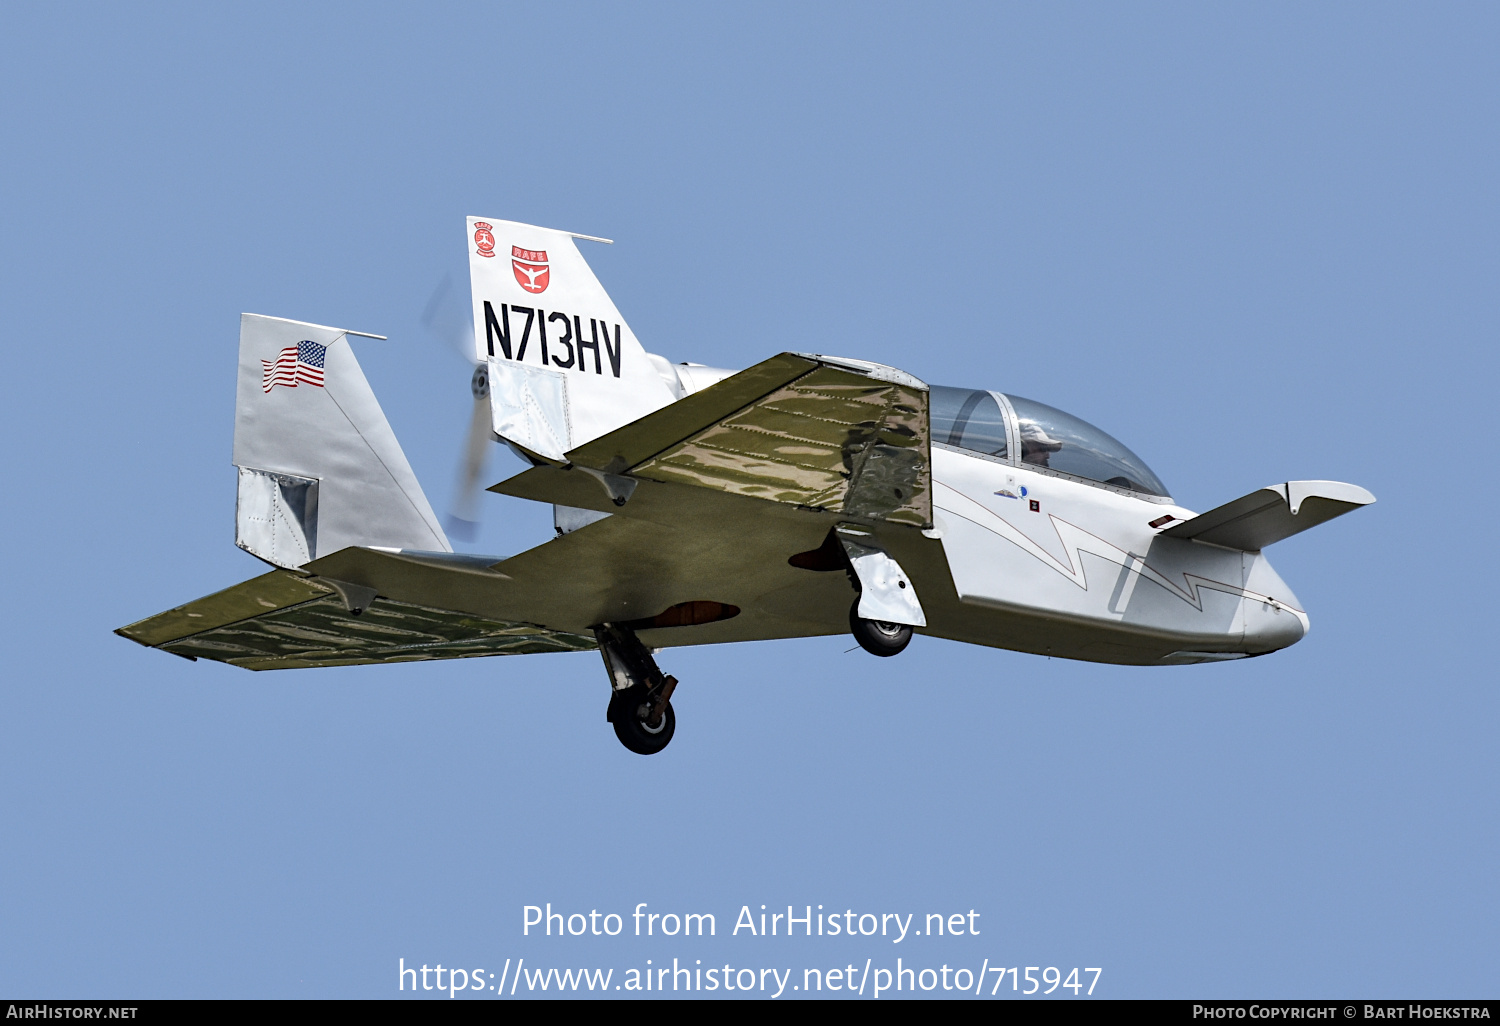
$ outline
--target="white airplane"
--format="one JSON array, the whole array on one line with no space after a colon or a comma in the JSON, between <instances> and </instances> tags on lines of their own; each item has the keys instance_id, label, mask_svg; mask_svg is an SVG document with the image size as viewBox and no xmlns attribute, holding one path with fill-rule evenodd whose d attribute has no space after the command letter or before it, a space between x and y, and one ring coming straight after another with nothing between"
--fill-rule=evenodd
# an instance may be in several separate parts
<instances>
[{"instance_id":1,"label":"white airplane","mask_svg":"<svg viewBox=\"0 0 1500 1026\"><path fill-rule=\"evenodd\" d=\"M255 579L119 629L119 634L155 649L260 670L598 649L612 689L606 715L624 746L643 755L663 750L675 732L674 678L661 673L653 653L676 646L850 633L875 656L897 655L915 632L982 645L1104 663L1171 666L1263 655L1296 643L1308 630L1308 615L1263 555L1266 546L1375 500L1365 489L1332 481L1294 481L1265 487L1200 515L1178 505L1143 461L1108 434L1058 409L1007 393L927 384L900 370L860 360L786 351L739 372L670 362L644 350L579 253L573 234L507 221L468 219L476 356L473 470L492 441L504 442L531 466L489 490L553 505L557 537L509 559L454 553L357 363L348 339L361 333L254 314L242 315L233 462L238 469L236 544L274 567ZM551 274L541 292L527 291L504 257L508 245Z\"/></svg>"}]
</instances>

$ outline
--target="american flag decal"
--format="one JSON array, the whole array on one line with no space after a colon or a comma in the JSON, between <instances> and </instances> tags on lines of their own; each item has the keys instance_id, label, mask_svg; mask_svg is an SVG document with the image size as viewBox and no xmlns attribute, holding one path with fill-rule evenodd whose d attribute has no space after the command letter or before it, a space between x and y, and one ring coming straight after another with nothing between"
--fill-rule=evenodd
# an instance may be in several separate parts
<instances>
[{"instance_id":1,"label":"american flag decal","mask_svg":"<svg viewBox=\"0 0 1500 1026\"><path fill-rule=\"evenodd\" d=\"M323 388L325 361L327 347L305 339L294 346L283 348L275 361L262 360L263 372L262 390L268 393L276 384L294 388L301 384Z\"/></svg>"}]
</instances>

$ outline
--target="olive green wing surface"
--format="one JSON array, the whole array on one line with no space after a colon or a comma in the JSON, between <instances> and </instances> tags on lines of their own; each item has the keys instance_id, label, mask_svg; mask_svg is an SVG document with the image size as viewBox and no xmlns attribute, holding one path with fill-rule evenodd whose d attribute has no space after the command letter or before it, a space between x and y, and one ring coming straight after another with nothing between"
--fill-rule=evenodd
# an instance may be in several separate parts
<instances>
[{"instance_id":1,"label":"olive green wing surface","mask_svg":"<svg viewBox=\"0 0 1500 1026\"><path fill-rule=\"evenodd\" d=\"M348 598L361 590L278 569L196 601L118 629L116 633L147 646L192 659L205 658L255 670L302 668L594 649L593 638L548 629L532 624L504 621L377 596L355 614Z\"/></svg>"}]
</instances>

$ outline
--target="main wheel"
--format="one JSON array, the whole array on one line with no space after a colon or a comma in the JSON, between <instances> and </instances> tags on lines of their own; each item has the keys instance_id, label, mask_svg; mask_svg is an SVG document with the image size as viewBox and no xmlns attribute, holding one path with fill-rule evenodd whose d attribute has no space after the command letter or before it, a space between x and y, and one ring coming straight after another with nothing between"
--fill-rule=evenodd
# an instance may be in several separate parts
<instances>
[{"instance_id":1,"label":"main wheel","mask_svg":"<svg viewBox=\"0 0 1500 1026\"><path fill-rule=\"evenodd\" d=\"M619 740L627 749L636 754L649 755L662 751L671 740L675 731L675 713L670 701L666 704L660 723L653 729L645 720L651 710L645 687L636 686L616 693L611 698L610 719Z\"/></svg>"},{"instance_id":2,"label":"main wheel","mask_svg":"<svg viewBox=\"0 0 1500 1026\"><path fill-rule=\"evenodd\" d=\"M899 654L910 642L913 632L912 626L862 618L858 614L858 600L850 609L851 632L860 646L873 655L887 657Z\"/></svg>"}]
</instances>

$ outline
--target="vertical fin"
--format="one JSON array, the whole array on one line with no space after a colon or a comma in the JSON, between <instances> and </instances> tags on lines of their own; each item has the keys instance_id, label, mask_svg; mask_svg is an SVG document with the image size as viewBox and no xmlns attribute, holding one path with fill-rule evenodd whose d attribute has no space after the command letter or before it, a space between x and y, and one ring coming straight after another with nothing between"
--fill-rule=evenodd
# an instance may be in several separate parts
<instances>
[{"instance_id":1,"label":"vertical fin","mask_svg":"<svg viewBox=\"0 0 1500 1026\"><path fill-rule=\"evenodd\" d=\"M488 363L492 390L495 434L537 455L560 461L564 453L673 402L677 396L645 351L579 252L571 233L501 220L470 217L467 225L477 360Z\"/></svg>"},{"instance_id":2,"label":"vertical fin","mask_svg":"<svg viewBox=\"0 0 1500 1026\"><path fill-rule=\"evenodd\" d=\"M239 471L235 544L272 564L291 569L354 544L451 552L451 548L348 343L346 330L254 314L242 314L233 461Z\"/></svg>"}]
</instances>

